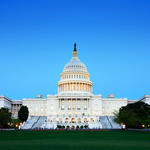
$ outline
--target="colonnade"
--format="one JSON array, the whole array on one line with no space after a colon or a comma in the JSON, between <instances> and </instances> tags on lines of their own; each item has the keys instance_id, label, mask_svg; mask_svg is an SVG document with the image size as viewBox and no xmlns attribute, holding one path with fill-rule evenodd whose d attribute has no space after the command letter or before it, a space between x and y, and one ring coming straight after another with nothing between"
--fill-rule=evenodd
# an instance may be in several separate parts
<instances>
[{"instance_id":1,"label":"colonnade","mask_svg":"<svg viewBox=\"0 0 150 150\"><path fill-rule=\"evenodd\" d=\"M20 110L21 104L11 104L11 111L13 115L17 115L19 110Z\"/></svg>"},{"instance_id":2,"label":"colonnade","mask_svg":"<svg viewBox=\"0 0 150 150\"><path fill-rule=\"evenodd\" d=\"M89 106L89 100L88 98L84 99L85 98L78 99L80 98L76 98L70 99L72 98L69 98L65 99L59 99L59 110L60 110L65 113L66 111L68 116L68 114L72 115L70 116L77 115L77 112L80 112L80 115L84 113L86 111L87 113Z\"/></svg>"},{"instance_id":3,"label":"colonnade","mask_svg":"<svg viewBox=\"0 0 150 150\"><path fill-rule=\"evenodd\" d=\"M92 92L92 85L91 85L87 83L74 82L70 83L63 83L59 85L59 90L58 88L59 92L66 91L81 91Z\"/></svg>"},{"instance_id":4,"label":"colonnade","mask_svg":"<svg viewBox=\"0 0 150 150\"><path fill-rule=\"evenodd\" d=\"M66 79L88 79L89 81L89 74L78 74L80 73L76 74L67 74L69 73L65 74L62 73L61 78L61 80Z\"/></svg>"}]
</instances>

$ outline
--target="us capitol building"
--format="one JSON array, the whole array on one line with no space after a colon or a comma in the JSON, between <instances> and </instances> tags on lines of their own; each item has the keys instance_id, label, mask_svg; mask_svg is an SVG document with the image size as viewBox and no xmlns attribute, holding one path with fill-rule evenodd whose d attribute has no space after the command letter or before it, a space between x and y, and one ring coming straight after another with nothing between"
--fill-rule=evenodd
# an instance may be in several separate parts
<instances>
[{"instance_id":1,"label":"us capitol building","mask_svg":"<svg viewBox=\"0 0 150 150\"><path fill-rule=\"evenodd\" d=\"M87 67L82 63L78 57L78 53L76 47L76 42L74 45L74 49L72 53L72 58L69 63L66 64L60 76L60 80L58 83L58 91L57 95L48 95L44 98L40 95L33 99L29 98L27 99L25 98L20 101L13 101L6 97L0 95L0 105L2 108L2 100L5 104L7 103L8 108L11 110L13 115L16 116L22 104L23 105L27 106L29 110L29 117L27 121L23 124L22 129L39 128L55 129L59 126L63 126L65 128L78 128L82 127L91 128L120 128L120 125L116 124L113 120L114 116L114 112L118 111L122 106L126 106L129 103L133 103L141 100L149 104L150 104L150 95L146 95L138 100L129 100L126 98L116 98L111 93L107 98L103 98L102 95L94 95L92 90L93 84L90 80L90 75L87 70Z\"/></svg>"}]
</instances>

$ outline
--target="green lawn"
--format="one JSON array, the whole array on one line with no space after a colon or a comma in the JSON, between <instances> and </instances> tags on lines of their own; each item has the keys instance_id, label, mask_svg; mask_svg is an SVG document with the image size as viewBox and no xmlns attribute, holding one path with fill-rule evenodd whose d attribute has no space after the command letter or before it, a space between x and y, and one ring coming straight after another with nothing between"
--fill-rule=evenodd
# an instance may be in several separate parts
<instances>
[{"instance_id":1,"label":"green lawn","mask_svg":"<svg viewBox=\"0 0 150 150\"><path fill-rule=\"evenodd\" d=\"M125 131L0 131L0 150L53 150L57 150L57 149L61 150L65 149L66 150L70 149L73 150L150 150L150 132Z\"/></svg>"}]
</instances>

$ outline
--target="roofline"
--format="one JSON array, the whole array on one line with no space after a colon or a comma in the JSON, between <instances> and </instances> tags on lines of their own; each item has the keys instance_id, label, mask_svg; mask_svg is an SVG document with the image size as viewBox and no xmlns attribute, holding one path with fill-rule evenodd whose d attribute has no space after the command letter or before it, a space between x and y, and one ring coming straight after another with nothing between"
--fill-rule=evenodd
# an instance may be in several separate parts
<instances>
[{"instance_id":1,"label":"roofline","mask_svg":"<svg viewBox=\"0 0 150 150\"><path fill-rule=\"evenodd\" d=\"M0 98L3 98L11 102L13 101L9 98L3 95L0 95Z\"/></svg>"}]
</instances>

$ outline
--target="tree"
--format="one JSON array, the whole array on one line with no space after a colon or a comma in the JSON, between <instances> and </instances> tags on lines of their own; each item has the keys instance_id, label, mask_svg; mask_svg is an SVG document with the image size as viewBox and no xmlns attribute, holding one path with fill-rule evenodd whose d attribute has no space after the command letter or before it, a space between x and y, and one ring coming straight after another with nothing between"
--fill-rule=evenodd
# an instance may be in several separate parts
<instances>
[{"instance_id":1,"label":"tree","mask_svg":"<svg viewBox=\"0 0 150 150\"><path fill-rule=\"evenodd\" d=\"M20 126L21 121L17 118L12 118L11 121L11 127L14 128L18 128L19 124Z\"/></svg>"},{"instance_id":2,"label":"tree","mask_svg":"<svg viewBox=\"0 0 150 150\"><path fill-rule=\"evenodd\" d=\"M23 122L27 120L29 113L27 106L21 106L21 107L18 113L18 118Z\"/></svg>"},{"instance_id":3,"label":"tree","mask_svg":"<svg viewBox=\"0 0 150 150\"><path fill-rule=\"evenodd\" d=\"M9 127L8 124L11 120L11 113L10 113L8 108L1 108L0 111L0 127L4 128Z\"/></svg>"},{"instance_id":4,"label":"tree","mask_svg":"<svg viewBox=\"0 0 150 150\"><path fill-rule=\"evenodd\" d=\"M116 117L114 121L116 121L116 122L121 124L122 123L126 125L126 128L141 128L143 124L146 128L147 127L150 125L150 105L147 104L143 102L137 102L135 103L126 105L128 106L122 107L121 107L118 113L115 113L115 115Z\"/></svg>"}]
</instances>

